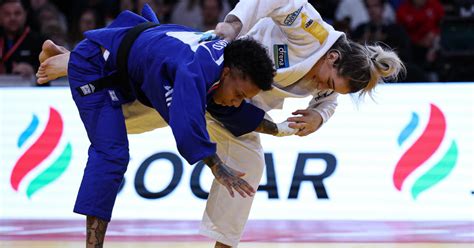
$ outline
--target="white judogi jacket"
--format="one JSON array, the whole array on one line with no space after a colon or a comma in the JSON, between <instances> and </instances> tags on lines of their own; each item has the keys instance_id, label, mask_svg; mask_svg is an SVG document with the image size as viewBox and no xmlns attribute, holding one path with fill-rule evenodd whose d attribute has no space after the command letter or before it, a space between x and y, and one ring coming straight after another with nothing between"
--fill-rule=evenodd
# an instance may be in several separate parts
<instances>
[{"instance_id":1,"label":"white judogi jacket","mask_svg":"<svg viewBox=\"0 0 474 248\"><path fill-rule=\"evenodd\" d=\"M270 91L263 91L250 101L265 111L282 108L285 97L303 98L312 95L313 97L309 104L308 108L318 112L322 117L324 123L332 116L337 105L337 93L330 90L319 90L310 82L300 80L330 48L343 33L335 31L333 27L323 21L319 13L305 0L241 0L229 14L237 16L244 25L238 37L249 36L262 43L269 50L269 54L275 65L277 73L274 79L274 88ZM143 133L167 125L155 110L147 107L137 102L122 105L128 134Z\"/></svg>"},{"instance_id":2,"label":"white judogi jacket","mask_svg":"<svg viewBox=\"0 0 474 248\"><path fill-rule=\"evenodd\" d=\"M252 99L252 103L267 111L271 109L282 108L285 97L296 97L300 98L312 95L313 97L309 104L308 108L317 111L322 117L324 123L332 116L337 105L337 93L330 90L319 90L310 82L305 82L302 78L330 48L343 33L335 30L332 26L323 21L319 13L305 0L241 0L229 14L238 17L243 25L239 36L249 36L262 43L269 51L269 55L273 59L277 72L274 81L274 88L270 91L262 92Z\"/></svg>"}]
</instances>

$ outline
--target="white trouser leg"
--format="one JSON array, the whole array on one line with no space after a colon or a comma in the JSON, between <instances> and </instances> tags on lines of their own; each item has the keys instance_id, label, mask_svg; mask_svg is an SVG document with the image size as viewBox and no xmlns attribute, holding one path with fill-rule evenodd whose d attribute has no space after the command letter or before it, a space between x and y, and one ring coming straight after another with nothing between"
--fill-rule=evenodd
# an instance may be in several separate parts
<instances>
[{"instance_id":1,"label":"white trouser leg","mask_svg":"<svg viewBox=\"0 0 474 248\"><path fill-rule=\"evenodd\" d=\"M239 242L249 215L251 207L253 201L253 197L242 198L237 192L234 198L232 198L226 188L214 180L212 184L200 228L200 233L222 243L236 247ZM246 174L243 178L254 187L255 191L258 188L262 175L264 167L264 156L262 147L260 141L259 135L255 132L238 137L234 136L217 122L207 116L207 128L213 142L217 142L217 153L224 163L229 166Z\"/></svg>"}]
</instances>

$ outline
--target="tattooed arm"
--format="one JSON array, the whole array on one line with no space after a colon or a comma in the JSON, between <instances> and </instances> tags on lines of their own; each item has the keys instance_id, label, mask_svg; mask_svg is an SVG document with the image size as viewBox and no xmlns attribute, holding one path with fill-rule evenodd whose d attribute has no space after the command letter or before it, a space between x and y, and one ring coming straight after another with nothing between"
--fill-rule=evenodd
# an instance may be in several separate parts
<instances>
[{"instance_id":1,"label":"tattooed arm","mask_svg":"<svg viewBox=\"0 0 474 248\"><path fill-rule=\"evenodd\" d=\"M299 129L294 129L289 127L289 122L286 121L278 124L275 123L266 119L263 119L262 121L255 131L261 133L269 134L275 136L279 136L279 137L283 136L287 136L295 134L298 130Z\"/></svg>"},{"instance_id":2,"label":"tattooed arm","mask_svg":"<svg viewBox=\"0 0 474 248\"><path fill-rule=\"evenodd\" d=\"M223 163L216 153L202 160L211 170L214 176L219 183L226 187L232 197L234 197L234 193L233 190L235 190L243 197L249 196L253 196L255 192L254 188L246 181L241 178L245 175L245 173L235 170L229 167Z\"/></svg>"},{"instance_id":3,"label":"tattooed arm","mask_svg":"<svg viewBox=\"0 0 474 248\"><path fill-rule=\"evenodd\" d=\"M263 120L260 124L255 131L261 133L269 134L272 135L276 135L278 132L278 128L276 124L266 119L263 119Z\"/></svg>"}]
</instances>

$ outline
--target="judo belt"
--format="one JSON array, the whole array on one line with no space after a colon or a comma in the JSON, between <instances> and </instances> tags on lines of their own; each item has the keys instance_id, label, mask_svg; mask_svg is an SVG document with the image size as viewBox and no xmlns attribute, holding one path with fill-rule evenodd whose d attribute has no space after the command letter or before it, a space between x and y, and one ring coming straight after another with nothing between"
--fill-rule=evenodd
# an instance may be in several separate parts
<instances>
[{"instance_id":1,"label":"judo belt","mask_svg":"<svg viewBox=\"0 0 474 248\"><path fill-rule=\"evenodd\" d=\"M133 99L134 97L146 106L152 107L151 103L145 95L138 85L132 84L129 79L128 70L128 59L130 50L134 42L141 33L147 29L158 26L160 24L149 22L139 24L127 31L118 49L117 56L117 71L110 75L76 88L81 96L85 96L106 88L118 88L125 99Z\"/></svg>"}]
</instances>

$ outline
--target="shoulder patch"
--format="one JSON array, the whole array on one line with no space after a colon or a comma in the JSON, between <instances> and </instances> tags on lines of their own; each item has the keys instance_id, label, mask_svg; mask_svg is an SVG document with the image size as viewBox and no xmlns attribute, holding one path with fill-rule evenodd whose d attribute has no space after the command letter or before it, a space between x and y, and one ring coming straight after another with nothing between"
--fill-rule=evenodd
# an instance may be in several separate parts
<instances>
[{"instance_id":1,"label":"shoulder patch","mask_svg":"<svg viewBox=\"0 0 474 248\"><path fill-rule=\"evenodd\" d=\"M308 18L308 17L305 13L301 13L302 17L301 28L302 28L307 32L311 34L314 38L318 40L320 44L323 44L326 40L329 35L328 29L327 31L324 27L324 26L317 22L312 19Z\"/></svg>"},{"instance_id":2,"label":"shoulder patch","mask_svg":"<svg viewBox=\"0 0 474 248\"><path fill-rule=\"evenodd\" d=\"M284 21L283 24L287 26L291 26L297 18L301 11L303 7L300 7L299 9L292 13L288 15L287 16Z\"/></svg>"},{"instance_id":3,"label":"shoulder patch","mask_svg":"<svg viewBox=\"0 0 474 248\"><path fill-rule=\"evenodd\" d=\"M277 44L273 45L274 58L274 62L276 69L285 68L289 67L288 50L288 46L285 44Z\"/></svg>"}]
</instances>

